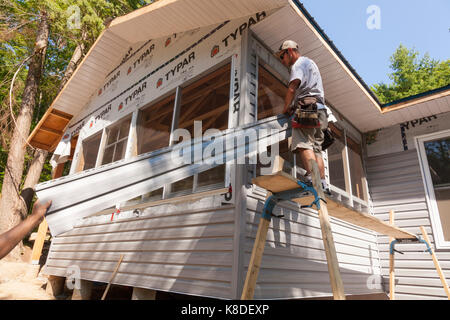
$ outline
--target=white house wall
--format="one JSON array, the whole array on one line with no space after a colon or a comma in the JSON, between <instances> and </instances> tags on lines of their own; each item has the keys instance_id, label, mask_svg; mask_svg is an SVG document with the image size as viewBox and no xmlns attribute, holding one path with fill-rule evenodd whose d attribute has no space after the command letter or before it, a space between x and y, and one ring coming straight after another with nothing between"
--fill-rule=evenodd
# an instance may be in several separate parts
<instances>
[{"instance_id":1,"label":"white house wall","mask_svg":"<svg viewBox=\"0 0 450 320\"><path fill-rule=\"evenodd\" d=\"M415 149L414 138L421 135L445 130L450 128L450 113L442 113L403 122L399 124L367 133L367 148L368 156L372 157L385 154L389 154L409 150Z\"/></svg>"},{"instance_id":2,"label":"white house wall","mask_svg":"<svg viewBox=\"0 0 450 320\"><path fill-rule=\"evenodd\" d=\"M421 236L420 226L424 226L434 247L434 233L431 223L430 215L420 168L418 153L413 142L414 137L423 134L441 131L450 128L450 114L446 113L420 119L383 129L379 131L375 142L367 146L368 151L370 156L367 161L368 182L373 204L373 212L377 218L389 222L389 210L395 210L395 225L410 232ZM405 254L395 254L396 299L447 299L446 295L430 255L426 252L418 252L426 249L424 244L397 244L396 248ZM385 236L379 236L377 241L380 254L384 287L389 288L389 239ZM448 282L450 278L450 250L437 250L436 254ZM404 128L404 139L403 141L401 128Z\"/></svg>"},{"instance_id":3,"label":"white house wall","mask_svg":"<svg viewBox=\"0 0 450 320\"><path fill-rule=\"evenodd\" d=\"M138 218L133 211L117 214L90 217L79 222L75 228L53 239L45 267L45 273L64 277L74 273L82 279L101 282L108 282L121 254L125 255L113 282L120 285L220 298L232 298L231 287L233 256L234 207L230 205L221 205L224 196L215 196L179 204L163 205L142 210Z\"/></svg>"}]
</instances>

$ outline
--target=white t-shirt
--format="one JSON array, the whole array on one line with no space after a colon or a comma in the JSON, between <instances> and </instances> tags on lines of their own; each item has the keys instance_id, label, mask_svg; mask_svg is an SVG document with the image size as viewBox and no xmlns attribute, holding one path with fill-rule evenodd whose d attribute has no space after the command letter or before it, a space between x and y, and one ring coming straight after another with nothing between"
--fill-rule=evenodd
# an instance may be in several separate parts
<instances>
[{"instance_id":1,"label":"white t-shirt","mask_svg":"<svg viewBox=\"0 0 450 320\"><path fill-rule=\"evenodd\" d=\"M324 91L321 77L320 72L317 66L314 61L306 57L302 56L292 65L290 75L290 82L299 78L300 84L296 91L296 101L305 97L310 96L315 96L318 100L318 109L324 109L325 107Z\"/></svg>"}]
</instances>

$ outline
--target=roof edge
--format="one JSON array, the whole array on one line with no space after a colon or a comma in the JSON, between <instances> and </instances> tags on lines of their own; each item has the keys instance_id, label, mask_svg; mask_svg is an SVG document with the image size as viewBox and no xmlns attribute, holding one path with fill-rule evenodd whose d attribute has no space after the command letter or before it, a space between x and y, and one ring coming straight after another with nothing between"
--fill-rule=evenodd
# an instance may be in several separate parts
<instances>
[{"instance_id":1,"label":"roof edge","mask_svg":"<svg viewBox=\"0 0 450 320\"><path fill-rule=\"evenodd\" d=\"M398 104L425 97L434 95L447 90L450 90L450 84L445 86L427 91L396 100L393 101L382 105L381 106L382 110L384 108L392 107Z\"/></svg>"}]
</instances>

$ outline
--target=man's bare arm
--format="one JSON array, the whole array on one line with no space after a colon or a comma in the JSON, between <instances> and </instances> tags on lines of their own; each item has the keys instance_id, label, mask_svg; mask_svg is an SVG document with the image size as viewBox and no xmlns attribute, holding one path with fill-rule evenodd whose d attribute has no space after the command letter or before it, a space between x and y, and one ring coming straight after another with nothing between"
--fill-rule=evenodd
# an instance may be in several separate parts
<instances>
[{"instance_id":1,"label":"man's bare arm","mask_svg":"<svg viewBox=\"0 0 450 320\"><path fill-rule=\"evenodd\" d=\"M283 112L284 114L289 113L290 113L290 107L293 100L295 96L295 93L300 84L300 80L299 79L295 79L289 83L289 86L285 96L284 107Z\"/></svg>"},{"instance_id":2,"label":"man's bare arm","mask_svg":"<svg viewBox=\"0 0 450 320\"><path fill-rule=\"evenodd\" d=\"M51 203L51 200L46 203L40 203L39 200L34 204L32 213L30 216L8 231L0 235L0 259L7 255L16 245L42 221L47 210Z\"/></svg>"}]
</instances>

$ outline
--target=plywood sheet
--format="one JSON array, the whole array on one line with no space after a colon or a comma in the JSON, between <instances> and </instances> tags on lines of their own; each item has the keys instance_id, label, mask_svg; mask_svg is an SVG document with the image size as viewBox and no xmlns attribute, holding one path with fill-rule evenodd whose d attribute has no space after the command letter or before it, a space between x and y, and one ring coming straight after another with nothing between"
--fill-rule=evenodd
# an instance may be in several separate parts
<instances>
[{"instance_id":1,"label":"plywood sheet","mask_svg":"<svg viewBox=\"0 0 450 320\"><path fill-rule=\"evenodd\" d=\"M252 178L252 183L269 191L273 193L276 193L297 188L299 188L299 186L295 180L289 175L283 171L279 171L271 175L259 176L253 179Z\"/></svg>"}]
</instances>

